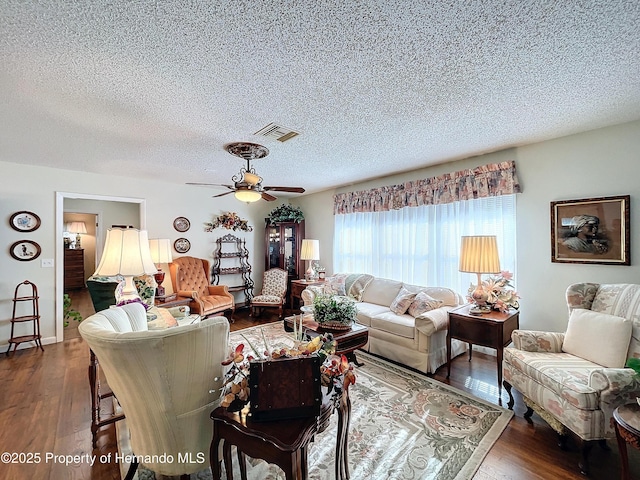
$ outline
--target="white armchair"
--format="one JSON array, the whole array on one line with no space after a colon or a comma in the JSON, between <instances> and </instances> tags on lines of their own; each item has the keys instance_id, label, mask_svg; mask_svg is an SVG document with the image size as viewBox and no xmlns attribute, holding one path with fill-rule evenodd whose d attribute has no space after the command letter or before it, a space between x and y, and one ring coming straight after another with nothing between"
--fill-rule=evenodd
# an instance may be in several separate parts
<instances>
[{"instance_id":1,"label":"white armchair","mask_svg":"<svg viewBox=\"0 0 640 480\"><path fill-rule=\"evenodd\" d=\"M579 463L582 473L588 474L588 454L594 441L598 441L606 448L605 439L615 437L612 414L617 406L632 402L640 395L640 379L631 368L624 368L627 358L640 357L640 285L580 283L569 286L566 293L570 316L566 333L516 330L512 335L513 345L504 350L503 371L504 385L510 397L508 407L513 409L514 401L511 391L513 387L523 395L527 410L524 416L529 419L535 411L559 433L562 447L568 433L573 432L582 442L582 457Z\"/></svg>"},{"instance_id":2,"label":"white armchair","mask_svg":"<svg viewBox=\"0 0 640 480\"><path fill-rule=\"evenodd\" d=\"M78 327L81 335L98 358L106 379L125 413L130 435L133 455L151 458L162 458L162 454L173 455L175 463L144 463L145 467L159 474L170 476L192 474L205 468L199 463L180 463L179 459L190 453L192 458L203 454L207 459L211 440L211 428L210 413L219 405L219 393L208 393L221 387L220 381L213 381L223 375L222 360L228 355L229 325L225 317L212 317L197 323L160 330L148 330L145 310L138 302L104 310L85 319Z\"/></svg>"}]
</instances>

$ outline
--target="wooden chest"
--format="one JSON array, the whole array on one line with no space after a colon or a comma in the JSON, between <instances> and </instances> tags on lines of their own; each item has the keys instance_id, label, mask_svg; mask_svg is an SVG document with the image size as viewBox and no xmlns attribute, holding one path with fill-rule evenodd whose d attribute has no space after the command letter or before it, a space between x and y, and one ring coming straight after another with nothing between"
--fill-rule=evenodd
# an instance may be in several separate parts
<instances>
[{"instance_id":1,"label":"wooden chest","mask_svg":"<svg viewBox=\"0 0 640 480\"><path fill-rule=\"evenodd\" d=\"M321 360L317 355L287 358L265 361L255 361L250 363L250 409L252 420L257 421L266 421L299 418L319 415L322 402L322 397L320 373Z\"/></svg>"},{"instance_id":2,"label":"wooden chest","mask_svg":"<svg viewBox=\"0 0 640 480\"><path fill-rule=\"evenodd\" d=\"M64 290L85 288L84 256L84 249L64 249Z\"/></svg>"}]
</instances>

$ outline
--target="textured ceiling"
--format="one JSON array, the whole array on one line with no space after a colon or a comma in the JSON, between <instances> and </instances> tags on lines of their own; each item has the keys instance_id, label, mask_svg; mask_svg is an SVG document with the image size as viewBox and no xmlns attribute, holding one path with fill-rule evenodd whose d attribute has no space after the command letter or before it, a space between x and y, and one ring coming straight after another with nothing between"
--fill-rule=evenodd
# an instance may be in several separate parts
<instances>
[{"instance_id":1,"label":"textured ceiling","mask_svg":"<svg viewBox=\"0 0 640 480\"><path fill-rule=\"evenodd\" d=\"M179 183L192 182L228 183L245 163L222 149L225 143L250 140L267 146L271 154L254 165L266 185L302 186L309 192L628 121L640 118L640 2L636 0L531 0L365 1L361 0L237 1L46 1L0 0L0 160L100 173L136 175ZM285 143L252 135L271 121L302 133Z\"/></svg>"}]
</instances>

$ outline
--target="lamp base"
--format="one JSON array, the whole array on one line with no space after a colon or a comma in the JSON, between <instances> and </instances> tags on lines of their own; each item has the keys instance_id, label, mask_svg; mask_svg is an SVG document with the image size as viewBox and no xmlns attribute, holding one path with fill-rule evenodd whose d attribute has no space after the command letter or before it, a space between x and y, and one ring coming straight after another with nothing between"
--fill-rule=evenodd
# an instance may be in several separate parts
<instances>
[{"instance_id":1,"label":"lamp base","mask_svg":"<svg viewBox=\"0 0 640 480\"><path fill-rule=\"evenodd\" d=\"M484 306L474 305L474 306L470 308L469 313L472 315L481 315L487 313L489 313L492 309L488 306Z\"/></svg>"}]
</instances>

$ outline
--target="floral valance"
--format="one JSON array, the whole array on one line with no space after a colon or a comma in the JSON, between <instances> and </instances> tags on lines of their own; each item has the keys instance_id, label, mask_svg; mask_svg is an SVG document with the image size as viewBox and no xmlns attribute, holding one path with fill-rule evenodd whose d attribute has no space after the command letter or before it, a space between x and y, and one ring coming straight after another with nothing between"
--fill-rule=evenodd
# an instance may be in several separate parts
<instances>
[{"instance_id":1,"label":"floral valance","mask_svg":"<svg viewBox=\"0 0 640 480\"><path fill-rule=\"evenodd\" d=\"M452 203L458 201L510 194L520 193L521 189L516 174L515 161L509 161L480 166L472 169L463 170L430 178L406 182L402 184L381 187L369 190L335 194L334 199L334 215L361 212L373 212L386 211L408 207Z\"/></svg>"}]
</instances>

